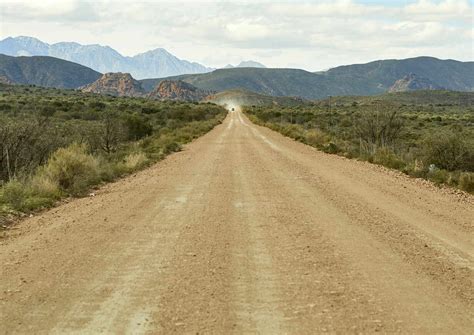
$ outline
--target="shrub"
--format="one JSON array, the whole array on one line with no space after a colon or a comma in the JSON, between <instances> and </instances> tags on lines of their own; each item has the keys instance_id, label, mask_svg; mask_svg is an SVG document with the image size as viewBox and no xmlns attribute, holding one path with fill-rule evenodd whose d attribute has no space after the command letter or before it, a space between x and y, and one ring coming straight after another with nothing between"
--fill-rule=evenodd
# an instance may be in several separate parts
<instances>
[{"instance_id":1,"label":"shrub","mask_svg":"<svg viewBox=\"0 0 474 335\"><path fill-rule=\"evenodd\" d=\"M65 148L61 148L54 153L43 168L38 171L40 177L50 179L51 183L59 185L60 189L68 194L75 195L83 195L89 187L99 181L99 172L97 159L87 153L85 145L81 145L75 143Z\"/></svg>"},{"instance_id":2,"label":"shrub","mask_svg":"<svg viewBox=\"0 0 474 335\"><path fill-rule=\"evenodd\" d=\"M341 151L337 144L333 142L330 142L323 147L323 151L327 153L335 154L340 152Z\"/></svg>"},{"instance_id":3,"label":"shrub","mask_svg":"<svg viewBox=\"0 0 474 335\"><path fill-rule=\"evenodd\" d=\"M28 193L24 185L20 182L16 180L12 180L4 185L1 190L0 199L2 203L7 204L11 208L15 210L19 210L20 211L24 209L28 195Z\"/></svg>"},{"instance_id":4,"label":"shrub","mask_svg":"<svg viewBox=\"0 0 474 335\"><path fill-rule=\"evenodd\" d=\"M373 162L390 168L397 169L399 170L404 168L406 164L404 162L401 158L396 155L393 151L388 148L378 148L373 156Z\"/></svg>"},{"instance_id":5,"label":"shrub","mask_svg":"<svg viewBox=\"0 0 474 335\"><path fill-rule=\"evenodd\" d=\"M427 165L434 164L438 167L444 169L451 171L458 170L474 171L474 151L471 144L459 133L449 132L428 136L424 141L423 146L424 158Z\"/></svg>"},{"instance_id":6,"label":"shrub","mask_svg":"<svg viewBox=\"0 0 474 335\"><path fill-rule=\"evenodd\" d=\"M460 174L459 181L459 187L463 190L467 192L474 193L474 173L470 173L464 172Z\"/></svg>"},{"instance_id":7,"label":"shrub","mask_svg":"<svg viewBox=\"0 0 474 335\"><path fill-rule=\"evenodd\" d=\"M449 179L449 172L443 169L433 169L427 173L427 178L437 184L447 183Z\"/></svg>"},{"instance_id":8,"label":"shrub","mask_svg":"<svg viewBox=\"0 0 474 335\"><path fill-rule=\"evenodd\" d=\"M142 152L135 152L137 153L132 153L126 156L124 162L125 168L130 172L137 170L147 165L149 161L146 155Z\"/></svg>"},{"instance_id":9,"label":"shrub","mask_svg":"<svg viewBox=\"0 0 474 335\"><path fill-rule=\"evenodd\" d=\"M128 116L125 120L125 125L128 131L128 139L135 141L147 136L151 135L153 131L153 127L142 117L137 114L133 114Z\"/></svg>"},{"instance_id":10,"label":"shrub","mask_svg":"<svg viewBox=\"0 0 474 335\"><path fill-rule=\"evenodd\" d=\"M314 129L316 130L311 130L307 131L305 138L305 143L315 147L322 148L328 141L328 136L322 132L321 131Z\"/></svg>"},{"instance_id":11,"label":"shrub","mask_svg":"<svg viewBox=\"0 0 474 335\"><path fill-rule=\"evenodd\" d=\"M31 179L31 189L32 193L41 197L56 199L60 197L61 193L59 186L57 182L49 178L44 174L40 173L36 173Z\"/></svg>"},{"instance_id":12,"label":"shrub","mask_svg":"<svg viewBox=\"0 0 474 335\"><path fill-rule=\"evenodd\" d=\"M354 121L354 127L356 135L363 141L376 147L389 145L395 143L400 137L404 127L404 122L397 110L389 111L381 110L383 111L368 111L356 114Z\"/></svg>"},{"instance_id":13,"label":"shrub","mask_svg":"<svg viewBox=\"0 0 474 335\"><path fill-rule=\"evenodd\" d=\"M179 143L175 142L169 142L165 144L163 151L166 154L173 153L171 152L176 152L181 150L181 146Z\"/></svg>"}]
</instances>

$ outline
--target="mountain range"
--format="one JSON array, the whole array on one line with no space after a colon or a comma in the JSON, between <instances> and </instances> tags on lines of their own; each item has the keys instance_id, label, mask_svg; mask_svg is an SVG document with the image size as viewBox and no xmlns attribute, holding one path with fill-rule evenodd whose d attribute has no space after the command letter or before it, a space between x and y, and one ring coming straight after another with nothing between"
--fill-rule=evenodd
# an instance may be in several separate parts
<instances>
[{"instance_id":1,"label":"mountain range","mask_svg":"<svg viewBox=\"0 0 474 335\"><path fill-rule=\"evenodd\" d=\"M336 67L327 71L314 73L298 69L282 69L242 67L215 70L211 72L199 74L188 74L163 78L137 80L131 76L117 81L112 77L99 83L97 92L114 92L115 87L125 87L132 82L134 87L140 86L140 95L147 95L155 89L164 79L174 81L180 80L203 92L220 92L228 90L243 89L270 96L293 96L311 100L324 98L330 96L363 95L374 95L390 91L405 91L442 88L454 91L474 92L474 62L463 62L452 60L442 60L431 57L418 57L400 60L382 60L368 63ZM16 57L0 55L0 80L6 82L63 88L77 88L94 82L101 77L101 73L79 64L48 56ZM183 92L185 87L182 83L175 87ZM30 48L42 48L40 44ZM106 88L110 84L114 87Z\"/></svg>"},{"instance_id":2,"label":"mountain range","mask_svg":"<svg viewBox=\"0 0 474 335\"><path fill-rule=\"evenodd\" d=\"M49 44L32 37L19 36L14 38L10 37L0 41L0 53L12 56L50 56L74 62L88 67L98 72L104 73L109 72L126 72L131 74L134 78L138 79L154 77L164 77L182 74L187 74L202 73L214 70L198 63L180 59L170 53L164 49L160 48L152 50L130 57L124 56L110 47L96 44L90 45L83 45L73 42L62 42L53 44Z\"/></svg>"},{"instance_id":3,"label":"mountain range","mask_svg":"<svg viewBox=\"0 0 474 335\"><path fill-rule=\"evenodd\" d=\"M417 57L400 60L381 60L363 64L359 64L336 67L327 71L314 73L298 69L235 68L225 69L219 69L208 73L176 76L167 79L179 79L205 90L222 91L241 88L272 96L298 96L308 99L317 99L329 96L358 95L373 95L386 92L398 81L413 73L433 87L441 87L448 90L461 91L474 91L474 62L463 62L452 60L442 60L431 57ZM145 90L149 90L163 79L142 79L142 85Z\"/></svg>"}]
</instances>

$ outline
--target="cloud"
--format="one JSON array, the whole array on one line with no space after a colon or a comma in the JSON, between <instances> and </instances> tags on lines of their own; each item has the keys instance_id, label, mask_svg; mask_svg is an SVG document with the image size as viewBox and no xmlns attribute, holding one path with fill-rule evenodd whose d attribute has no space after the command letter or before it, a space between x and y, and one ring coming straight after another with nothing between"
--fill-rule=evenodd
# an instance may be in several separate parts
<instances>
[{"instance_id":1,"label":"cloud","mask_svg":"<svg viewBox=\"0 0 474 335\"><path fill-rule=\"evenodd\" d=\"M425 0L419 0L419 1L408 5L403 8L402 12L407 15L411 16L412 15L429 19L446 19L456 17L472 17L473 13L472 7L467 0L447 0L436 2Z\"/></svg>"},{"instance_id":2,"label":"cloud","mask_svg":"<svg viewBox=\"0 0 474 335\"><path fill-rule=\"evenodd\" d=\"M33 1L20 0L16 1L5 1L1 2L2 10L1 14L3 20L15 20L19 21L23 20L46 21L52 20L66 22L75 22L82 21L87 22L100 20L99 12L95 9L91 3L78 0L62 0L64 1L47 0Z\"/></svg>"},{"instance_id":3,"label":"cloud","mask_svg":"<svg viewBox=\"0 0 474 335\"><path fill-rule=\"evenodd\" d=\"M442 58L473 59L473 5L467 0L442 0L392 1L389 6L383 0L366 2L351 0L315 1L202 1L184 2L99 0L95 1L63 0L16 1L0 0L1 37L12 35L32 35L48 42L75 40L81 43L97 43L109 45L128 55L159 47L167 48L179 57L202 62L216 67L246 59L254 59L270 66L286 66L297 64L312 71L345 63L361 62L384 58L400 58L418 55L429 55Z\"/></svg>"},{"instance_id":4,"label":"cloud","mask_svg":"<svg viewBox=\"0 0 474 335\"><path fill-rule=\"evenodd\" d=\"M335 1L319 1L315 3L301 3L297 4L291 3L277 3L269 6L270 12L275 14L296 17L342 17L368 15L373 15L385 10L383 6L364 5L356 3L350 0L337 0Z\"/></svg>"}]
</instances>

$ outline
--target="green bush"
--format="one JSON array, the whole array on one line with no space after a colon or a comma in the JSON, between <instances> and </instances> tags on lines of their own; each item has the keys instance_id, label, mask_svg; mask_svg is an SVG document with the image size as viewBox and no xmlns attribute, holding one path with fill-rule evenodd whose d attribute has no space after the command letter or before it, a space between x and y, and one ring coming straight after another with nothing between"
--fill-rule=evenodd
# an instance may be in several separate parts
<instances>
[{"instance_id":1,"label":"green bush","mask_svg":"<svg viewBox=\"0 0 474 335\"><path fill-rule=\"evenodd\" d=\"M407 164L391 150L388 148L378 148L373 156L373 162L387 167L400 170L404 168Z\"/></svg>"},{"instance_id":2,"label":"green bush","mask_svg":"<svg viewBox=\"0 0 474 335\"><path fill-rule=\"evenodd\" d=\"M333 142L330 142L324 146L323 149L324 152L334 154L341 152L341 150L337 144Z\"/></svg>"},{"instance_id":3,"label":"green bush","mask_svg":"<svg viewBox=\"0 0 474 335\"><path fill-rule=\"evenodd\" d=\"M0 197L0 202L5 204L12 209L20 211L24 209L26 204L27 199L29 194L24 184L16 180L12 180L4 185L1 190Z\"/></svg>"},{"instance_id":4,"label":"green bush","mask_svg":"<svg viewBox=\"0 0 474 335\"><path fill-rule=\"evenodd\" d=\"M181 146L179 143L173 141L166 143L164 146L163 152L166 154L173 153L171 152L176 152L181 150Z\"/></svg>"},{"instance_id":5,"label":"green bush","mask_svg":"<svg viewBox=\"0 0 474 335\"><path fill-rule=\"evenodd\" d=\"M426 165L434 164L436 167L450 171L459 170L474 171L474 150L473 145L466 140L462 133L444 132L428 136L423 143L423 154Z\"/></svg>"},{"instance_id":6,"label":"green bush","mask_svg":"<svg viewBox=\"0 0 474 335\"><path fill-rule=\"evenodd\" d=\"M435 169L433 170L428 172L427 174L427 178L437 184L440 184L447 183L450 175L449 172L443 169Z\"/></svg>"},{"instance_id":7,"label":"green bush","mask_svg":"<svg viewBox=\"0 0 474 335\"><path fill-rule=\"evenodd\" d=\"M88 189L92 185L99 181L99 168L97 159L87 153L85 145L75 143L67 147L59 149L51 156L46 165L39 170L39 175L43 178L48 178L53 184L56 183L63 192L72 195L83 195Z\"/></svg>"}]
</instances>

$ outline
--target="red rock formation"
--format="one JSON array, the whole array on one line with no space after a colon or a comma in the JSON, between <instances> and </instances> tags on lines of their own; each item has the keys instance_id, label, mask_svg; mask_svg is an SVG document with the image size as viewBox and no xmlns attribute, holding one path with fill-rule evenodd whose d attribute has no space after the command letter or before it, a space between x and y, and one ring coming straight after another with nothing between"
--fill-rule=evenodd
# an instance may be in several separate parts
<instances>
[{"instance_id":1,"label":"red rock formation","mask_svg":"<svg viewBox=\"0 0 474 335\"><path fill-rule=\"evenodd\" d=\"M107 94L115 96L125 96L136 97L145 96L145 92L142 87L140 83L136 80L128 73L106 73L100 78L94 82L88 85L81 87L80 90L84 92L103 94Z\"/></svg>"},{"instance_id":2,"label":"red rock formation","mask_svg":"<svg viewBox=\"0 0 474 335\"><path fill-rule=\"evenodd\" d=\"M177 80L162 80L149 95L150 98L164 100L194 101L200 101L208 96L214 92L199 89L192 85L183 81Z\"/></svg>"}]
</instances>

